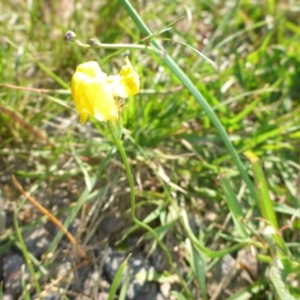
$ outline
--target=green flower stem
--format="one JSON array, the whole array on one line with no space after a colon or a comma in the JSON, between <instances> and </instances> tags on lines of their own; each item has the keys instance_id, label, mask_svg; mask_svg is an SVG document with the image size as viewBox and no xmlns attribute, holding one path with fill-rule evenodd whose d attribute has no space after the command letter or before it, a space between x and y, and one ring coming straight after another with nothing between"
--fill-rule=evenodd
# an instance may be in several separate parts
<instances>
[{"instance_id":1,"label":"green flower stem","mask_svg":"<svg viewBox=\"0 0 300 300\"><path fill-rule=\"evenodd\" d=\"M95 47L105 49L120 50L118 49L127 50L133 50L148 51L152 52L157 50L152 47L152 46L136 44L114 44L102 43L94 39L91 39L89 44L84 43L77 39L76 38L75 43L76 45L84 48Z\"/></svg>"},{"instance_id":2,"label":"green flower stem","mask_svg":"<svg viewBox=\"0 0 300 300\"><path fill-rule=\"evenodd\" d=\"M187 294L187 295L192 296L190 291L185 281L177 269L174 265L171 255L169 251L165 245L163 244L158 235L151 227L137 219L136 216L136 202L135 197L134 182L130 167L127 156L120 139L115 139L115 143L119 151L123 161L125 168L130 188L131 211L131 217L134 223L147 231L152 234L161 248L165 254L168 262L174 272L175 272Z\"/></svg>"},{"instance_id":3,"label":"green flower stem","mask_svg":"<svg viewBox=\"0 0 300 300\"><path fill-rule=\"evenodd\" d=\"M169 68L177 77L190 92L203 109L214 125L227 148L235 164L246 184L254 200L258 203L258 199L256 191L254 185L250 179L245 168L240 159L225 130L220 121L206 100L193 83L185 73L165 50L159 42L153 38L150 42L150 45L159 53L163 53L159 56ZM147 26L143 21L137 12L128 0L120 0L120 2L142 33L146 36L152 36L151 32Z\"/></svg>"}]
</instances>

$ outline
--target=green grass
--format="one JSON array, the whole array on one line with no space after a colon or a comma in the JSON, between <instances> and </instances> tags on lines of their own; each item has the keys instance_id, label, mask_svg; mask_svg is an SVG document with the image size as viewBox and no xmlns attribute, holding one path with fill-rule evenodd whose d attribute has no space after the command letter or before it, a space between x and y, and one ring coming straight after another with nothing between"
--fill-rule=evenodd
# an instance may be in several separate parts
<instances>
[{"instance_id":1,"label":"green grass","mask_svg":"<svg viewBox=\"0 0 300 300\"><path fill-rule=\"evenodd\" d=\"M153 235L133 223L130 218L130 201L124 167L108 129L91 118L84 126L80 125L69 90L71 77L78 63L96 59L106 73L113 74L117 73L125 55L129 55L131 62L140 75L142 87L141 94L126 100L123 116L124 124L123 145L128 156L135 182L137 203L136 218L150 226L172 254L173 263L183 273L184 285L172 285L171 292L178 299L200 298L209 300L212 296L209 275L214 267L228 252L236 258L242 250L251 249L262 271L246 286L242 286L230 296L221 293L224 299L272 299L286 291L288 297L300 298L299 252L300 138L300 91L299 4L283 1L226 1L226 5L218 1L207 1L148 3L144 6L132 1L134 12L127 1L112 1L109 5L87 2L62 9L60 1L53 1L51 7L34 2L33 7L28 7L25 1L0 2L0 84L9 84L17 87L0 86L0 176L0 188L6 201L16 203L19 210L23 200L12 186L10 175L14 173L26 190L69 226L76 217L83 220L87 208L96 208L94 216L81 224L88 231L94 230L98 213L102 216L121 213L124 217L122 230L111 238L120 249L131 250L127 246L128 236L136 237L147 254L161 250ZM23 299L30 297L27 291L44 290L45 284L55 280L51 271L55 264L60 262L62 249L72 248L61 242L64 234L58 233L53 239L47 252L52 258L31 261L30 268L36 280L22 282L24 288ZM13 229L1 237L0 255L15 245L30 259L21 236L29 227L46 221L39 214L37 219L25 224L16 219ZM80 42L87 43L90 38L97 38L103 43L140 45L149 49L106 49L95 46L86 48L64 43L63 38L67 30L74 30ZM165 274L155 274L154 279L159 282L171 280L175 274L167 263ZM67 200L58 201L54 192L67 190ZM87 237L81 235L81 243L88 249L92 245ZM264 228L272 224L276 231L266 237ZM216 63L216 68L196 52L201 52ZM281 291L276 291L271 284L274 279ZM117 277L111 296L116 293ZM69 16L64 19L61 12L68 12ZM124 299L124 286L120 296ZM38 131L45 139L37 137ZM31 89L46 89L39 92ZM47 200L42 196L47 191Z\"/></svg>"}]
</instances>

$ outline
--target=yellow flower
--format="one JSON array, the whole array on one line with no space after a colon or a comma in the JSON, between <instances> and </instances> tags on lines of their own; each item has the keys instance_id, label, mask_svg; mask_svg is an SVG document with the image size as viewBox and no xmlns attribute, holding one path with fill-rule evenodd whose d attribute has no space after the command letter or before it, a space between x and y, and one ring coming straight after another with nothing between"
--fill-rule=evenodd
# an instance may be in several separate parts
<instances>
[{"instance_id":1,"label":"yellow flower","mask_svg":"<svg viewBox=\"0 0 300 300\"><path fill-rule=\"evenodd\" d=\"M119 117L119 107L116 100L116 97L126 98L136 94L139 92L140 83L138 74L133 69L127 57L126 60L126 65L122 67L118 75L112 76L108 76L104 73L102 71L97 62L92 61L81 64L77 67L76 71L72 78L71 90L73 98L80 116L80 122L84 125L89 115L93 116L100 121L116 121Z\"/></svg>"}]
</instances>

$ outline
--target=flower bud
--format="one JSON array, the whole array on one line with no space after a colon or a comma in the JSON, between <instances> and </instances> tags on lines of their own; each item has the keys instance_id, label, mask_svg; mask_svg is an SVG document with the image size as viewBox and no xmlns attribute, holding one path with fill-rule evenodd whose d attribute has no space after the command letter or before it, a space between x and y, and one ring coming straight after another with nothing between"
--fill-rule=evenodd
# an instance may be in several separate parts
<instances>
[{"instance_id":1,"label":"flower bud","mask_svg":"<svg viewBox=\"0 0 300 300\"><path fill-rule=\"evenodd\" d=\"M76 35L75 32L71 31L67 31L67 32L64 37L65 42L70 43L71 43L76 39Z\"/></svg>"}]
</instances>

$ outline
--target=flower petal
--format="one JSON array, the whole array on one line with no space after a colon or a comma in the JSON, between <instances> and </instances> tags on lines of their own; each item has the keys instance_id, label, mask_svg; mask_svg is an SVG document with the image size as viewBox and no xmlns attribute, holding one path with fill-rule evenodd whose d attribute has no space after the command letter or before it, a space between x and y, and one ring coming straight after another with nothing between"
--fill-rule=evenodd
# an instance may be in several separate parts
<instances>
[{"instance_id":1,"label":"flower petal","mask_svg":"<svg viewBox=\"0 0 300 300\"><path fill-rule=\"evenodd\" d=\"M127 95L130 96L134 95L138 93L140 88L140 82L139 77L137 73L133 68L127 56L125 59L126 65L122 67L119 74L121 78L121 84L125 85L125 86L127 90Z\"/></svg>"},{"instance_id":2,"label":"flower petal","mask_svg":"<svg viewBox=\"0 0 300 300\"><path fill-rule=\"evenodd\" d=\"M80 72L76 72L72 77L71 90L74 102L79 113L81 114L84 109L85 111L85 103L87 100L85 99L84 90L84 83L88 78L86 75Z\"/></svg>"},{"instance_id":3,"label":"flower petal","mask_svg":"<svg viewBox=\"0 0 300 300\"><path fill-rule=\"evenodd\" d=\"M76 74L78 72L80 72L84 74L90 78L103 78L103 79L107 77L106 73L103 73L99 65L96 61L90 61L79 65L76 70Z\"/></svg>"},{"instance_id":4,"label":"flower petal","mask_svg":"<svg viewBox=\"0 0 300 300\"><path fill-rule=\"evenodd\" d=\"M84 91L85 99L88 99L88 103L86 103L86 107L88 107L88 113L96 118L100 121L114 120L118 119L119 115L118 111L119 111L118 105L117 105L110 88L106 83L107 82L102 81L97 78L93 79L89 79L85 81L84 86Z\"/></svg>"},{"instance_id":5,"label":"flower petal","mask_svg":"<svg viewBox=\"0 0 300 300\"><path fill-rule=\"evenodd\" d=\"M110 76L106 79L108 83L112 85L112 88L114 96L119 97L126 98L133 95L137 94L139 92L140 84L139 77L137 73L133 68L127 56L125 60L127 64L123 66L120 71L118 75L114 76Z\"/></svg>"},{"instance_id":6,"label":"flower petal","mask_svg":"<svg viewBox=\"0 0 300 300\"><path fill-rule=\"evenodd\" d=\"M81 124L84 124L86 121L88 117L88 114L83 111L81 111L80 114L80 120Z\"/></svg>"}]
</instances>

